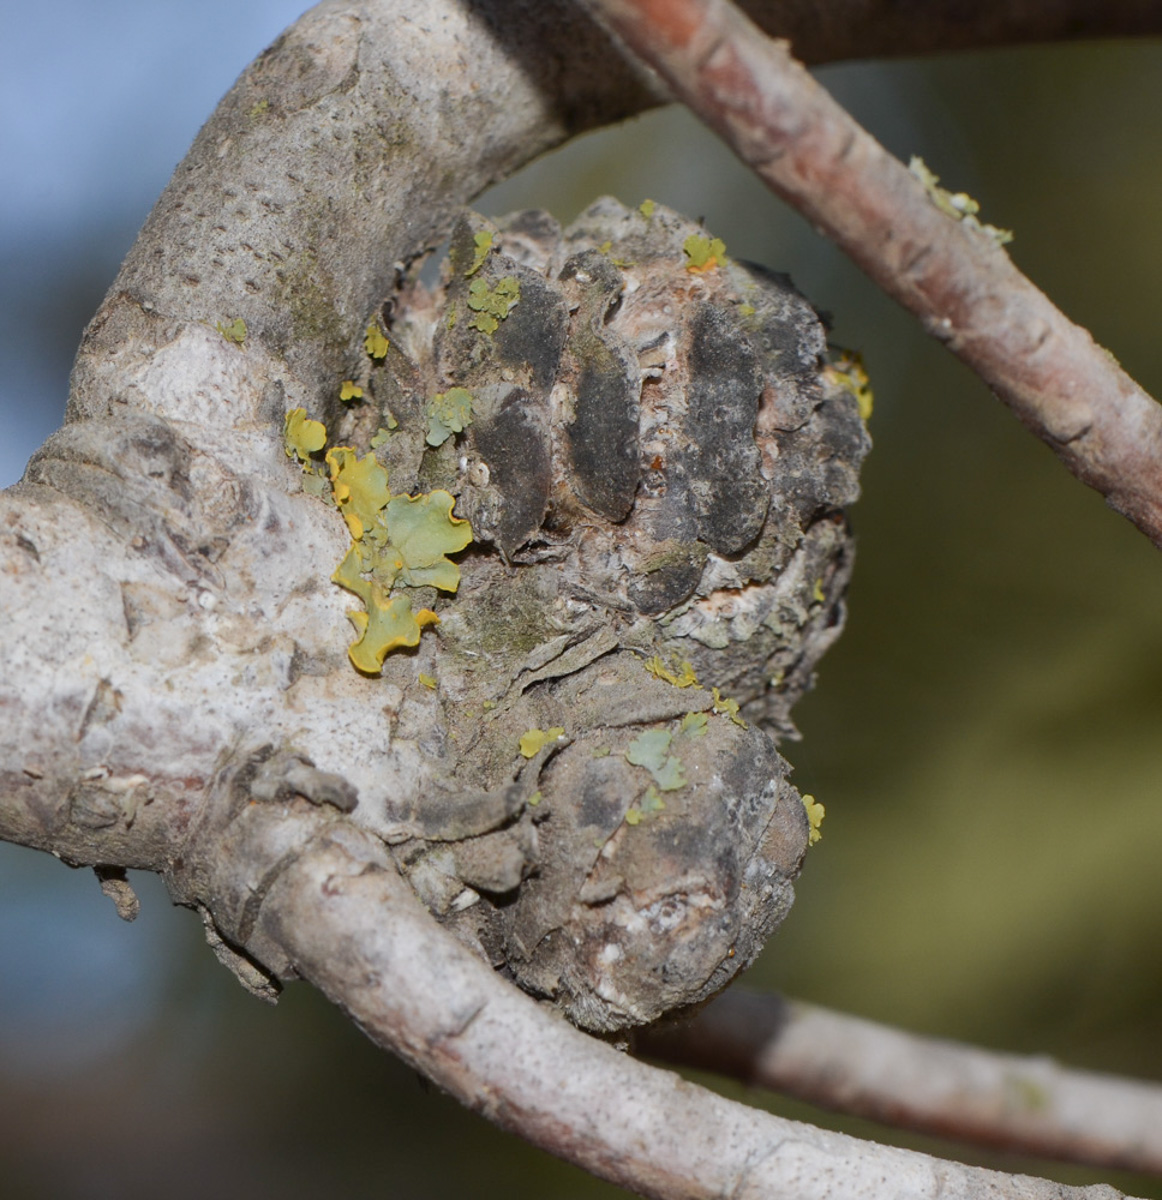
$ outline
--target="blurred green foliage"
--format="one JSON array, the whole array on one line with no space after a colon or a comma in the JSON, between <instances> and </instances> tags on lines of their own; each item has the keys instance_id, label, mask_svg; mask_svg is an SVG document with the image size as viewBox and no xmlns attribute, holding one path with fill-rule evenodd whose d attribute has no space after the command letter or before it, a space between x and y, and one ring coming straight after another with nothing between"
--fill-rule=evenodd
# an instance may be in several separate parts
<instances>
[{"instance_id":1,"label":"blurred green foliage","mask_svg":"<svg viewBox=\"0 0 1162 1200\"><path fill-rule=\"evenodd\" d=\"M847 633L821 665L819 686L797 713L805 740L784 746L800 786L828 806L824 840L810 852L792 914L746 982L915 1029L1021 1052L1047 1052L1083 1066L1162 1079L1162 884L1156 870L1162 835L1162 560L1145 539L1075 480L973 378L761 186L684 113L667 110L584 140L540 162L481 201L488 213L541 205L567 220L601 192L635 205L647 196L705 220L736 254L788 272L816 305L833 313L835 341L862 351L877 394L863 498L852 514L860 544ZM194 917L173 914L173 942L180 961L164 1011L121 1060L80 1078L9 1081L0 1104L0 1166L9 1196L105 1196L100 1177L123 1180L119 1195L269 1194L525 1200L621 1194L517 1143L419 1084L407 1069L375 1051L314 993L295 987L273 1013L242 994L200 945ZM1157 91L1162 46L1112 44L993 52L938 60L827 69L819 75L898 156L922 155L945 184L981 200L983 218L1016 231L1013 259L1156 395L1162 394L1162 223ZM1162 1196L1159 1183L990 1156L895 1134L766 1098L774 1110L968 1160L1076 1181L1105 1179L1141 1195ZM70 1175L58 1155L60 1128L71 1130Z\"/></svg>"}]
</instances>

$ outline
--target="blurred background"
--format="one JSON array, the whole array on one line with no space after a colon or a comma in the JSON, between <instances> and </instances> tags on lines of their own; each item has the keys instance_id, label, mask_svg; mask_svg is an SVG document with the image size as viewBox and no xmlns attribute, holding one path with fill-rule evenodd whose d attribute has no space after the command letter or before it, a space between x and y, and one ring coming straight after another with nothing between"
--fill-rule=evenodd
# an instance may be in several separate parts
<instances>
[{"instance_id":1,"label":"blurred background","mask_svg":"<svg viewBox=\"0 0 1162 1200\"><path fill-rule=\"evenodd\" d=\"M1145 539L1066 473L966 371L765 190L684 113L665 110L572 144L481 199L484 212L541 205L565 220L602 192L634 205L648 196L705 221L733 255L783 270L834 320L834 341L862 351L877 394L863 498L851 513L860 544L847 633L822 664L818 688L797 710L804 741L785 745L799 787L826 803L825 839L810 853L791 915L745 982L913 1029L1017 1052L1052 1054L1071 1064L1162 1081L1162 560ZM0 844L0 1192L12 1198L276 1195L529 1200L623 1195L472 1118L371 1045L305 986L292 987L274 1010L245 995L206 950L195 915L172 907L155 878L135 878L144 909L135 925L122 924L89 872L70 870L46 856ZM60 422L75 345L154 199L212 107L247 62L305 7L301 0L48 0L0 7L0 487L17 480L29 453ZM897 156L922 155L946 185L981 200L984 220L1016 230L1013 259L1156 395L1162 394L1161 44L1106 43L825 68L818 76ZM1162 1183L959 1149L755 1095L747 1098L781 1113L958 1158L1080 1183L1104 1179L1140 1196L1162 1196Z\"/></svg>"}]
</instances>

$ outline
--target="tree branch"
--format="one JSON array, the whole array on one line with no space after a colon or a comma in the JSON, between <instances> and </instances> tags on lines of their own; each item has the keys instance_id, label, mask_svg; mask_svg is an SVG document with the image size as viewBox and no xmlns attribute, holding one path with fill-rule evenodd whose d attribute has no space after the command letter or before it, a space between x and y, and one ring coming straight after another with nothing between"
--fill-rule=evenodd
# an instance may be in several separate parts
<instances>
[{"instance_id":1,"label":"tree branch","mask_svg":"<svg viewBox=\"0 0 1162 1200\"><path fill-rule=\"evenodd\" d=\"M917 1035L806 1004L734 989L716 999L687 1023L645 1031L636 1040L635 1049L651 1058L717 1072L827 1108L954 1140L1092 1166L1162 1174L1162 1086L1063 1068L1048 1059L1002 1054Z\"/></svg>"},{"instance_id":2,"label":"tree branch","mask_svg":"<svg viewBox=\"0 0 1162 1200\"><path fill-rule=\"evenodd\" d=\"M589 5L774 190L842 248L885 292L920 319L928 331L977 372L1030 430L1047 443L1070 470L1162 547L1162 410L1083 329L1073 324L1019 272L1006 254L975 221L959 220L936 206L925 186L866 133L789 54L786 44L769 40L727 0L590 0Z\"/></svg>"},{"instance_id":3,"label":"tree branch","mask_svg":"<svg viewBox=\"0 0 1162 1200\"><path fill-rule=\"evenodd\" d=\"M313 408L362 360L362 328L404 268L441 238L459 204L554 143L657 102L659 90L613 55L607 38L572 4L502 0L330 0L309 13L246 72L197 138L86 334L74 375L69 420L0 503L0 608L8 624L0 644L0 835L85 863L162 870L175 896L210 916L219 953L256 991L297 974L315 982L372 1034L492 1120L608 1178L657 1197L845 1194L1056 1197L1085 1194L868 1145L751 1111L618 1054L541 1009L439 927L401 880L384 846L405 836L412 802L439 790L435 757L417 752L425 693L412 694L413 731L392 741L403 692L355 675L344 657L346 603L326 581L348 542L339 517L303 495L280 445L283 414L299 404ZM242 321L245 338L225 339L216 327Z\"/></svg>"},{"instance_id":4,"label":"tree branch","mask_svg":"<svg viewBox=\"0 0 1162 1200\"><path fill-rule=\"evenodd\" d=\"M270 888L255 929L266 944L280 946L298 973L316 984L377 1043L396 1052L468 1106L542 1148L643 1196L677 1200L722 1196L743 1200L849 1195L977 1200L990 1197L1114 1200L1120 1194L1109 1188L1074 1188L952 1163L819 1130L750 1109L640 1063L586 1036L513 988L433 923L373 842L323 838L292 863Z\"/></svg>"}]
</instances>

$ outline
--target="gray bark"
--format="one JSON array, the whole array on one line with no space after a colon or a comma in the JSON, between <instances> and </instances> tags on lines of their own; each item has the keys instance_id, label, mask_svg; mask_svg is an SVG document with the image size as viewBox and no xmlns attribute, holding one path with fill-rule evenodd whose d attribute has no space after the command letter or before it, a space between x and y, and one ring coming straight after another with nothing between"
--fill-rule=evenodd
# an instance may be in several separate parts
<instances>
[{"instance_id":1,"label":"gray bark","mask_svg":"<svg viewBox=\"0 0 1162 1200\"><path fill-rule=\"evenodd\" d=\"M410 283L412 267L445 235L464 201L549 146L656 101L658 91L570 4L330 1L311 11L250 67L197 137L88 330L74 372L66 423L0 500L0 836L99 868L126 916L133 910L118 869L161 871L177 900L200 909L218 955L260 995L297 976L311 979L383 1043L510 1129L648 1195L821 1195L890 1178L885 1195L1068 1195L1070 1190L992 1176L819 1133L713 1098L588 1040L520 995L483 957L595 1028L620 1028L709 993L750 957L786 902L808 832L773 746L710 691L676 686L675 638L692 639L691 666L708 685L737 689L745 717L788 731L788 707L838 626L849 555L841 516L864 445L851 396L825 381L819 332L806 305L783 287L719 267L693 278L678 251L687 228L661 215L673 252L668 266L633 214L606 216L574 266L518 248L520 229L500 230L497 256L480 270L488 288L517 277L523 297L478 364L456 341L469 321L465 266L454 258L443 310ZM478 420L441 455L424 452L423 427L406 420L384 456L404 486L453 486L483 537L463 564L464 603L447 602L447 667L430 634L371 678L346 661L348 598L328 580L351 544L341 516L302 490L302 471L284 453L283 417L300 407L365 442L377 422L339 414L339 381L366 380L369 416L415 416L431 387L400 387L400 373L447 387L472 365ZM605 927L588 940L590 978L572 982L575 961L537 952L549 936L616 897L645 895L680 836L671 811L636 805L629 726L681 737L683 716L704 713L708 734L679 760L702 807L749 810L708 834L747 852L685 892L721 904L714 887L770 887L742 925L726 927L682 994L612 996ZM665 393L690 529L650 519L624 466L650 447L639 418L636 440L606 438L617 390L581 386L593 364L605 382L656 369L682 384ZM626 801L604 835L615 870L575 877L576 853L535 828L533 782L561 827L568 799L610 768L598 794ZM544 505L530 502L525 469L504 485L502 382L548 396ZM642 289L688 286L694 315L665 325L667 353L654 362L627 299L622 328L606 323L598 260ZM553 372L502 361L541 285L548 320L529 342L562 341ZM362 333L401 284L388 368L368 365ZM507 637L474 676L455 655L458 622ZM543 864L575 889L565 916L524 880L526 866ZM555 710L568 734L522 763L510 744L525 727L551 728ZM538 621L570 583L589 619L548 630ZM526 908L456 903L465 889L529 893ZM717 436L745 377L754 427ZM607 566L622 529L635 534L621 574ZM737 651L756 612L774 636ZM737 486L736 503L720 512L707 481ZM782 607L721 609L722 591ZM449 928L443 929L400 882L400 867ZM617 858L616 847L653 831L652 849ZM462 714L488 698L497 708L491 724ZM694 840L678 857L688 866L708 844ZM443 897L431 882L442 871L457 890ZM617 266L620 243L640 257Z\"/></svg>"}]
</instances>

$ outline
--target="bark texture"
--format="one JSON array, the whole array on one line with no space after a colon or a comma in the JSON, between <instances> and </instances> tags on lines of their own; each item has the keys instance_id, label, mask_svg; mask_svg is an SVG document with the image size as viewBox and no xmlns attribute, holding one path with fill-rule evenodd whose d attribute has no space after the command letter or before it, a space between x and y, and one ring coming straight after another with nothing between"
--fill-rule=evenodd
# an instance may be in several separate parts
<instances>
[{"instance_id":1,"label":"bark texture","mask_svg":"<svg viewBox=\"0 0 1162 1200\"><path fill-rule=\"evenodd\" d=\"M259 995L296 976L313 980L366 1029L493 1120L605 1176L652 1196L763 1195L1067 1196L1082 1193L881 1150L753 1113L616 1054L547 1013L491 968L499 962L535 992L559 991L574 1018L605 1029L649 1018L617 993L619 939L587 925L602 908L662 899L657 925L672 925L674 896L650 894L662 869L697 858L698 840L682 845L670 810L633 802L681 768L717 814L736 805L716 836L750 844L686 890L681 903L710 912L729 887L769 886L748 941L727 923L713 953L699 952L696 998L723 982L784 906L808 830L775 752L746 718L787 731L787 710L837 626L849 552L841 517L865 443L850 397L824 387L818 326L789 287L717 264L694 279L675 249L667 285L633 265L658 256L635 215L606 210L560 264L530 219L496 230L509 263L481 263L477 292L454 257L439 334L409 273L471 196L562 139L658 102L656 80L619 60L609 40L579 7L526 0L331 0L313 9L250 67L197 137L88 330L75 367L66 423L0 500L0 836L96 867L127 917L134 905L119 869L159 870L178 900L201 910L216 952ZM351 669L344 596L328 579L351 548L352 524L302 490L303 472L284 453L284 418L298 408L329 417L358 443L387 412L420 416L413 370L480 393L474 423L430 456L411 422L380 447L397 487L456 488L482 539L465 559L462 628L448 607L447 645L503 627L507 642L475 671L439 668L431 634L377 678ZM547 870L569 875L564 798L605 772L601 790L643 817L635 826L610 817L609 856L569 882L578 905L548 914L531 886L526 909L457 902L525 883L526 854L539 838ZM1070 6L974 24L979 39L1075 33ZM658 319L655 344L635 300L684 284L682 322ZM547 943L555 930L579 935L588 978L571 981ZM690 748L647 758L626 729L635 722ZM547 739L502 769L496 752L529 722ZM490 685L496 718L469 722L456 703ZM363 342L367 326L386 325L393 351L369 368ZM337 387L364 379L372 403L342 418ZM737 691L744 717L716 692L679 686L689 672ZM965 42L951 20L932 20L930 48ZM494 316L501 282L521 284L516 310ZM564 601L562 628L538 626L546 599ZM1138 8L1106 4L1099 20L1134 22ZM449 928L441 928L405 885L400 867ZM545 596L546 581L570 578L579 592ZM811 11L767 6L770 25ZM380 311L402 284L411 308ZM870 24L892 9L852 7ZM582 716L585 736L554 734ZM824 23L814 55L828 58Z\"/></svg>"},{"instance_id":2,"label":"bark texture","mask_svg":"<svg viewBox=\"0 0 1162 1200\"><path fill-rule=\"evenodd\" d=\"M634 1042L636 1051L666 1062L719 1072L754 1086L765 1087L831 1109L856 1114L891 1125L981 1145L1090 1165L1162 1175L1162 1086L1067 1068L1048 1058L1004 1054L919 1035L776 996L731 989L691 1020L643 1031Z\"/></svg>"}]
</instances>

